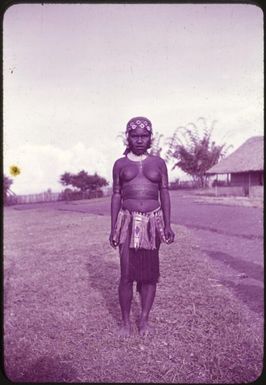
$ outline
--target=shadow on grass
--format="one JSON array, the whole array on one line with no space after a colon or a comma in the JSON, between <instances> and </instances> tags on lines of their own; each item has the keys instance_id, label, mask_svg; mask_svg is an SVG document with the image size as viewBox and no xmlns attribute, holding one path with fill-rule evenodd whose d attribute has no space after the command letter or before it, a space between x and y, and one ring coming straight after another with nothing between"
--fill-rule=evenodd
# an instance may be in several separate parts
<instances>
[{"instance_id":1,"label":"shadow on grass","mask_svg":"<svg viewBox=\"0 0 266 385\"><path fill-rule=\"evenodd\" d=\"M235 293L239 299L243 302L253 311L260 315L263 315L264 309L264 303L263 296L264 292L263 288L255 285L243 284L236 283L232 281L228 280L221 280L221 283L227 287L234 290Z\"/></svg>"},{"instance_id":2,"label":"shadow on grass","mask_svg":"<svg viewBox=\"0 0 266 385\"><path fill-rule=\"evenodd\" d=\"M119 304L118 289L120 277L120 265L111 261L106 261L103 256L98 253L94 258L92 263L86 263L87 270L89 274L90 280L90 284L92 288L100 292L105 303L106 308L117 324L117 325L121 325L121 312ZM134 286L133 301L132 299L131 314L133 315L135 322L138 318L139 313L138 306L136 300L135 287Z\"/></svg>"},{"instance_id":3,"label":"shadow on grass","mask_svg":"<svg viewBox=\"0 0 266 385\"><path fill-rule=\"evenodd\" d=\"M73 382L74 379L78 377L78 373L70 364L61 362L58 356L53 357L49 356L44 356L39 358L29 367L25 370L23 368L23 373L19 373L19 369L16 365L12 365L12 369L7 369L5 373L9 380L16 382L21 382L26 383L31 382L35 383L50 382Z\"/></svg>"},{"instance_id":4,"label":"shadow on grass","mask_svg":"<svg viewBox=\"0 0 266 385\"><path fill-rule=\"evenodd\" d=\"M246 303L249 308L259 314L263 314L263 294L264 290L261 286L247 284L243 282L240 284L236 275L235 281L222 279L220 280L222 284L231 289L233 289L238 298L245 303ZM216 252L208 250L202 250L206 253L212 258L224 263L228 265L233 269L241 273L247 274L247 277L263 282L264 279L262 266L252 262L248 262L243 260L244 259L234 257L226 253L220 252Z\"/></svg>"},{"instance_id":5,"label":"shadow on grass","mask_svg":"<svg viewBox=\"0 0 266 385\"><path fill-rule=\"evenodd\" d=\"M249 278L252 278L257 280L263 282L264 278L264 274L262 266L259 265L255 263L246 261L241 258L237 258L230 255L226 253L218 251L205 250L201 250L206 253L213 259L215 259L228 265L233 269L239 271L239 273L246 273Z\"/></svg>"}]
</instances>

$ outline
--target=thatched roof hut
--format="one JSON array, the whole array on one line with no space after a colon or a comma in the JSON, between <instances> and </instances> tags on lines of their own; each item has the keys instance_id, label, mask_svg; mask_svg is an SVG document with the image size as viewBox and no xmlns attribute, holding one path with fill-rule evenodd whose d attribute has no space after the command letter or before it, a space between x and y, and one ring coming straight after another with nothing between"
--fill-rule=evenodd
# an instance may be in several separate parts
<instances>
[{"instance_id":1,"label":"thatched roof hut","mask_svg":"<svg viewBox=\"0 0 266 385\"><path fill-rule=\"evenodd\" d=\"M236 150L231 154L209 169L205 174L227 174L248 172L257 171L262 171L264 167L263 166L263 136L256 136L250 138L245 142Z\"/></svg>"}]
</instances>

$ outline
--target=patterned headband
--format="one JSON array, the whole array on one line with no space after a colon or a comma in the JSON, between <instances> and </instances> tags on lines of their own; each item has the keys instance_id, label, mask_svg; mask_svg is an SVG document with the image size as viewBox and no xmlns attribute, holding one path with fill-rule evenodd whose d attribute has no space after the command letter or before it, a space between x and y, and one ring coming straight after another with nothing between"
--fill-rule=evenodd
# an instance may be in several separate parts
<instances>
[{"instance_id":1,"label":"patterned headband","mask_svg":"<svg viewBox=\"0 0 266 385\"><path fill-rule=\"evenodd\" d=\"M147 118L143 117L134 117L136 118L132 118L127 124L126 130L126 134L128 134L130 131L135 129L139 127L142 128L146 128L151 134L152 132L152 125L150 121Z\"/></svg>"}]
</instances>

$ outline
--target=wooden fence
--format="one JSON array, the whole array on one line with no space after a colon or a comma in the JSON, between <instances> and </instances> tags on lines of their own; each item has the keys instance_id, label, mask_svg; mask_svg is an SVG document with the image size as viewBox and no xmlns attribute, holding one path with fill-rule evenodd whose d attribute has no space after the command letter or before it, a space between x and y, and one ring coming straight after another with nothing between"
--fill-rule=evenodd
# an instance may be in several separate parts
<instances>
[{"instance_id":1,"label":"wooden fence","mask_svg":"<svg viewBox=\"0 0 266 385\"><path fill-rule=\"evenodd\" d=\"M101 190L81 192L82 191L69 191L65 190L65 191L58 193L48 192L44 192L36 194L18 195L12 194L8 194L4 199L5 205L22 204L48 202L56 201L65 200L69 201L74 200L91 199L101 197L103 196L103 192Z\"/></svg>"},{"instance_id":2,"label":"wooden fence","mask_svg":"<svg viewBox=\"0 0 266 385\"><path fill-rule=\"evenodd\" d=\"M33 194L21 195L17 195L12 197L12 201L16 204L31 203L44 202L48 202L62 200L59 198L63 195L60 193L54 193L42 192L44 193ZM13 203L11 202L10 202L11 204Z\"/></svg>"}]
</instances>

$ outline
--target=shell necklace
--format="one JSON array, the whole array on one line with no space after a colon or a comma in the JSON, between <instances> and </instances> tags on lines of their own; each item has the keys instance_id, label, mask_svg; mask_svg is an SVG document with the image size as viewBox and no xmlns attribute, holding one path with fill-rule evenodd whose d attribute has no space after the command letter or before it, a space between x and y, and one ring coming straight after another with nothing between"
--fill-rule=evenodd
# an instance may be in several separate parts
<instances>
[{"instance_id":1,"label":"shell necklace","mask_svg":"<svg viewBox=\"0 0 266 385\"><path fill-rule=\"evenodd\" d=\"M141 155L137 155L131 152L130 151L127 155L127 156L130 160L140 162L140 168L141 170L143 166L142 162L148 157L148 153L145 153Z\"/></svg>"}]
</instances>

